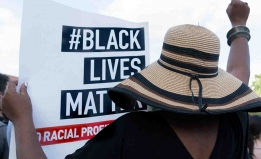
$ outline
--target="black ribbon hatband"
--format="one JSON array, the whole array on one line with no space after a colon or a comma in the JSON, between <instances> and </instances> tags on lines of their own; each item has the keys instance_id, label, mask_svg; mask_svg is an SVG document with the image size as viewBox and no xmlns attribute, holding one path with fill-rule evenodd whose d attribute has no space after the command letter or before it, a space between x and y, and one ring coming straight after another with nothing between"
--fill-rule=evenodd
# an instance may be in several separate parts
<instances>
[{"instance_id":1,"label":"black ribbon hatband","mask_svg":"<svg viewBox=\"0 0 261 159\"><path fill-rule=\"evenodd\" d=\"M216 74L210 75L195 75L185 72L171 68L167 66L160 62L160 60L157 60L158 64L167 69L190 77L190 81L189 84L190 90L192 94L192 100L194 104L197 104L194 99L194 94L192 88L192 81L195 80L196 80L199 86L199 90L198 105L200 111L202 112L206 112L208 113L206 109L208 106L208 104L204 104L204 106L201 105L203 105L202 102L202 88L203 90L202 84L199 78L209 78L216 77L218 75L218 71Z\"/></svg>"},{"instance_id":2,"label":"black ribbon hatband","mask_svg":"<svg viewBox=\"0 0 261 159\"><path fill-rule=\"evenodd\" d=\"M202 108L202 84L198 77L198 75L191 75L190 80L190 85L189 83L191 94L192 92L192 100L195 105L196 103L194 99L194 94L192 90L192 81L195 80L196 80L199 86L199 94L198 92L199 96L198 105L199 109L201 112L205 112L207 107L208 107L208 104L205 104Z\"/></svg>"}]
</instances>

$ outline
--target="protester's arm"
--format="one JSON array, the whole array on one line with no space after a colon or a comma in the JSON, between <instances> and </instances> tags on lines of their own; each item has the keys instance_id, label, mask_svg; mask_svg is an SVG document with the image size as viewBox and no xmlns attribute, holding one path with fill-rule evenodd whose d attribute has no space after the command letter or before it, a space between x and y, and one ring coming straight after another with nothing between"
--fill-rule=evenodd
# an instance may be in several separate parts
<instances>
[{"instance_id":1,"label":"protester's arm","mask_svg":"<svg viewBox=\"0 0 261 159\"><path fill-rule=\"evenodd\" d=\"M239 37L232 42L231 45L228 61L227 66L227 71L248 85L250 73L250 60L248 42L246 38L244 37ZM227 9L227 13L232 25L232 27L240 25L246 25L250 10L249 6L245 3L239 0L232 0Z\"/></svg>"},{"instance_id":2,"label":"protester's arm","mask_svg":"<svg viewBox=\"0 0 261 159\"><path fill-rule=\"evenodd\" d=\"M20 89L20 94L17 93L15 89L16 88L17 82L12 82L12 80L9 84L7 92L4 98L3 99L3 108L2 108L5 115L13 122L15 133L16 146L16 150L17 158L20 159L45 159L47 158L44 153L40 145L33 122L32 115L32 107L31 103L30 98L27 93L26 86L23 84Z\"/></svg>"}]
</instances>

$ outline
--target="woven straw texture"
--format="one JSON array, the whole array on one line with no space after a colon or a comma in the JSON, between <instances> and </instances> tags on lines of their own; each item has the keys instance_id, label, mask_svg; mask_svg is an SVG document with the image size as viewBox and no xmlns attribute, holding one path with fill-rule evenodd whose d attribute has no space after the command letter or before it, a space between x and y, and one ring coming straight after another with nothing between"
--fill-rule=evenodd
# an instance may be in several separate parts
<instances>
[{"instance_id":1,"label":"woven straw texture","mask_svg":"<svg viewBox=\"0 0 261 159\"><path fill-rule=\"evenodd\" d=\"M201 107L197 104L202 100L202 104L207 104L206 112L211 113L224 113L242 110L246 110L259 107L261 106L261 99L247 86L230 74L218 67L218 61L220 49L220 45L218 37L211 31L203 27L191 25L181 25L169 29L166 34L160 59L156 62L153 63L139 73L124 81L109 91L109 95L115 103L125 109L124 101L128 104L132 100L138 100L149 105L163 109L185 112L194 112L198 114L205 113L198 109ZM192 98L192 92L194 95Z\"/></svg>"},{"instance_id":2,"label":"woven straw texture","mask_svg":"<svg viewBox=\"0 0 261 159\"><path fill-rule=\"evenodd\" d=\"M220 50L220 45L219 38L211 31L203 27L199 26L191 25L187 24L185 25L181 25L170 28L167 32L164 39L164 42L168 44L186 48L193 48L200 51L216 54L219 54Z\"/></svg>"}]
</instances>

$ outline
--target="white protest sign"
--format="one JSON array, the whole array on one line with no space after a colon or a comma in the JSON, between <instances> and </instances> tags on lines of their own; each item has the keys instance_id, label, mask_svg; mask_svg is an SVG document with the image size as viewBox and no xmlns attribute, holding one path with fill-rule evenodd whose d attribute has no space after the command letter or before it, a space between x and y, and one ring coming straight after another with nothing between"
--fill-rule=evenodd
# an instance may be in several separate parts
<instances>
[{"instance_id":1,"label":"white protest sign","mask_svg":"<svg viewBox=\"0 0 261 159\"><path fill-rule=\"evenodd\" d=\"M63 158L68 154L72 153L114 120L126 112L115 105L110 99L107 93L108 89L113 87L121 81L145 68L149 63L148 23L134 23L110 17L84 12L51 1L43 0L24 0L23 17L21 35L19 85L24 82L29 82L28 90L33 106L33 116L40 142L48 158L58 159ZM16 158L15 153L15 146L14 133L12 131L10 153L10 158ZM149 107L144 104L137 102L136 110L149 110Z\"/></svg>"}]
</instances>

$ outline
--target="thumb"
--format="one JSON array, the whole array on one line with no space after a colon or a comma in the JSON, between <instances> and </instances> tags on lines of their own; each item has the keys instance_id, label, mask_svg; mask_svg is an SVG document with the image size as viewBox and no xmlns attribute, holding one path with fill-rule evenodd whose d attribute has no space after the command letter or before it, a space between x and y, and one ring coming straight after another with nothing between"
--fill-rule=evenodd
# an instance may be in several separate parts
<instances>
[{"instance_id":1,"label":"thumb","mask_svg":"<svg viewBox=\"0 0 261 159\"><path fill-rule=\"evenodd\" d=\"M22 84L20 88L20 94L23 95L28 96L27 89L28 83L26 82Z\"/></svg>"}]
</instances>

